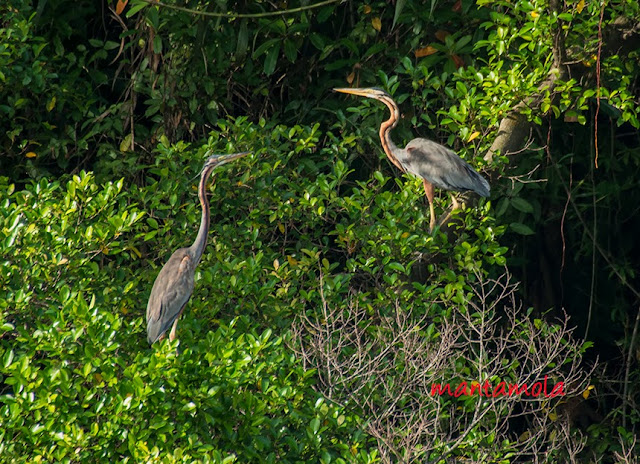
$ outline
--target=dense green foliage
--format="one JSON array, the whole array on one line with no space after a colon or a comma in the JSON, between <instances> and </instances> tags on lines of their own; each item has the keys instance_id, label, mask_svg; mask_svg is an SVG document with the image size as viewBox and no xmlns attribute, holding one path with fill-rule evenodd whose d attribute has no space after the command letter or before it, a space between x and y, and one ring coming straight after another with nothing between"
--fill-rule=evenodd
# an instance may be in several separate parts
<instances>
[{"instance_id":1,"label":"dense green foliage","mask_svg":"<svg viewBox=\"0 0 640 464\"><path fill-rule=\"evenodd\" d=\"M64 184L43 182L5 197L4 210L10 213L3 222L3 256L14 256L4 263L3 286L11 290L3 302L3 339L13 346L3 352L4 385L14 392L4 397L2 456L21 456L28 461L43 459L47 461L102 459L113 461L128 455L135 463L158 457L187 463L206 456L215 462L262 460L269 462L292 462L302 460L331 460L342 453L363 462L370 460L365 453L356 458L362 438L352 436L351 418L325 403L309 388L311 377L285 348L286 333L276 337L264 322L255 326L256 310L273 317L290 303L286 290L274 293L282 277L265 272L262 260L265 253L271 262L274 258L260 244L273 230L260 231L255 218L246 209L253 207L250 195L236 202L222 192L241 181L220 175L211 202L229 207L230 215L218 208L214 229L217 236L201 269L199 291L190 309L195 318L187 318L181 327L182 351L178 356L173 345L151 352L145 345L140 312L156 272L142 272L140 246L147 246L172 231L169 249L185 244L180 229L197 218L187 173L174 183L178 160L186 161L186 154L167 149L158 151L158 164L148 188L123 191L123 181L99 185L91 175L75 176ZM173 214L168 211L180 203L185 205ZM167 196L159 199L153 192L165 191ZM144 216L137 205L144 205L148 213ZM248 257L230 261L227 255ZM164 167L171 158L174 169ZM10 253L18 245L23 253ZM263 251L253 255L246 248ZM265 163L266 173L274 167Z\"/></svg>"},{"instance_id":2,"label":"dense green foliage","mask_svg":"<svg viewBox=\"0 0 640 464\"><path fill-rule=\"evenodd\" d=\"M501 1L332 3L313 9L305 2L288 2L297 13L266 17L272 3L186 1L188 9L226 16L211 17L180 10L131 0L120 14L116 1L79 3L18 0L0 7L0 168L0 461L4 462L406 462L455 458L477 462L519 462L543 458L555 462L623 454L632 445L638 424L637 308L640 297L634 260L638 165L638 53L632 46L617 44L619 29L632 26L640 10L636 1L610 2L602 14L598 2ZM392 94L405 114L393 135L399 146L419 134L448 145L492 180L492 196L453 213L449 225L430 235L428 211L421 182L394 170L379 149L378 128L385 110L378 102L332 96L332 86L382 86ZM212 209L210 240L196 275L196 290L178 327L178 341L146 346L143 314L153 281L172 251L192 242L200 217L195 181L206 152L227 153L246 150L254 154L216 171L209 192ZM582 422L568 411L570 427L562 428L558 415L571 398L525 403L467 397L431 397L426 389L398 390L420 374L415 359L436 359L441 344L451 349L441 362L429 364L430 381L519 381L532 373L576 380L567 390L578 399L586 384L583 354L614 362L619 385L603 375L591 379L602 399L589 405L608 419ZM316 362L338 345L335 360L360 359L356 345L340 345L348 331L379 362L376 377L359 385L365 373L354 368L327 382L333 371ZM500 122L518 103L531 132L517 153L484 155L495 148ZM478 296L484 282L499 282L507 267L522 283L519 294ZM557 319L565 307L580 330L572 335ZM557 337L553 358L532 359ZM438 216L445 215L449 199L443 194L435 201ZM573 452L558 436L588 446ZM571 73L557 71L558 59L571 64ZM413 422L404 411L418 411L425 422ZM322 340L323 327L341 327ZM412 353L409 339L425 351ZM403 414L385 416L391 405ZM518 311L517 299L533 309Z\"/></svg>"}]
</instances>

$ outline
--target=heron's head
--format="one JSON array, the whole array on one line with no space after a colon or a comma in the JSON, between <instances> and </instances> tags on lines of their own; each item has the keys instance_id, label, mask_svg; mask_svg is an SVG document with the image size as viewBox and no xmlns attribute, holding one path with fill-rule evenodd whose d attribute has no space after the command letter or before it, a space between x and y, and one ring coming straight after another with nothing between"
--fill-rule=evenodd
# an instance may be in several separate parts
<instances>
[{"instance_id":1,"label":"heron's head","mask_svg":"<svg viewBox=\"0 0 640 464\"><path fill-rule=\"evenodd\" d=\"M356 95L374 99L379 100L386 98L391 98L389 94L382 89L377 87L371 88L334 88L333 91L344 93Z\"/></svg>"},{"instance_id":2,"label":"heron's head","mask_svg":"<svg viewBox=\"0 0 640 464\"><path fill-rule=\"evenodd\" d=\"M213 169L217 167L244 156L250 154L250 152L240 152L242 153L228 154L215 154L208 157L203 167L203 171Z\"/></svg>"}]
</instances>

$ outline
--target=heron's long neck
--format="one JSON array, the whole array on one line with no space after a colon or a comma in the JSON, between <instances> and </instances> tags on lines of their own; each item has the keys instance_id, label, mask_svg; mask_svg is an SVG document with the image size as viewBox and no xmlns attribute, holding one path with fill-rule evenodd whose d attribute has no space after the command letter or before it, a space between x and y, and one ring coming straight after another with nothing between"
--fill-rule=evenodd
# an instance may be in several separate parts
<instances>
[{"instance_id":1,"label":"heron's long neck","mask_svg":"<svg viewBox=\"0 0 640 464\"><path fill-rule=\"evenodd\" d=\"M404 172L406 171L399 160L395 154L399 152L398 148L392 140L390 136L390 132L397 124L400 117L399 109L395 102L390 98L385 97L380 100L389 108L391 114L390 118L382 123L380 127L380 137L383 148L387 156L397 168Z\"/></svg>"},{"instance_id":2,"label":"heron's long neck","mask_svg":"<svg viewBox=\"0 0 640 464\"><path fill-rule=\"evenodd\" d=\"M195 261L195 265L198 264L202 256L206 245L209 228L210 218L210 210L206 192L206 185L209 177L212 171L212 168L208 168L202 173L198 190L199 198L202 209L202 214L201 221L197 236L190 248Z\"/></svg>"}]
</instances>

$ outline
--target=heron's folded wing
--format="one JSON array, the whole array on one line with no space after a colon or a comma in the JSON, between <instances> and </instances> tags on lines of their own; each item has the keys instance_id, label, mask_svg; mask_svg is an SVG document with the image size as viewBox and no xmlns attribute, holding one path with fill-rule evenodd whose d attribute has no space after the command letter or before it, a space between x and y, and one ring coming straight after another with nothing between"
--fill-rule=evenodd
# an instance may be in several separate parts
<instances>
[{"instance_id":1,"label":"heron's folded wing","mask_svg":"<svg viewBox=\"0 0 640 464\"><path fill-rule=\"evenodd\" d=\"M439 188L447 190L460 191L472 190L483 196L489 196L490 188L488 182L465 161L450 149L430 140L420 138L413 140L407 145L407 149L410 153L410 162L411 170Z\"/></svg>"},{"instance_id":2,"label":"heron's folded wing","mask_svg":"<svg viewBox=\"0 0 640 464\"><path fill-rule=\"evenodd\" d=\"M190 257L183 253L178 256L179 249L168 261L158 275L152 289L147 308L147 329L150 342L157 340L162 334L168 330L179 315L191 296L194 288L193 271L190 261Z\"/></svg>"}]
</instances>

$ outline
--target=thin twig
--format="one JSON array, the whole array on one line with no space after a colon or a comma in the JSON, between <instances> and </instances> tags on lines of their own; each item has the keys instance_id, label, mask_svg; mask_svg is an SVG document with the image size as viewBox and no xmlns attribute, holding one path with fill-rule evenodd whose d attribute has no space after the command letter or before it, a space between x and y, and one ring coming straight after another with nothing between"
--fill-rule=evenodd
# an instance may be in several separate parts
<instances>
[{"instance_id":1,"label":"thin twig","mask_svg":"<svg viewBox=\"0 0 640 464\"><path fill-rule=\"evenodd\" d=\"M587 339L594 304L595 296L596 263L596 254L595 246L592 247L592 260L591 281L587 324L585 330L585 334L584 338ZM592 199L593 221L593 228L592 233L594 244L597 240L597 220L596 193L593 169L590 169L590 175L592 187ZM595 143L596 151L596 168L597 166L597 135L596 137ZM597 129L597 120L596 122L596 131Z\"/></svg>"},{"instance_id":2,"label":"thin twig","mask_svg":"<svg viewBox=\"0 0 640 464\"><path fill-rule=\"evenodd\" d=\"M155 5L191 14L210 17L227 18L231 19L238 18L259 18L289 14L291 14L313 9L335 3L347 1L345 0L326 0L310 5L284 10L260 13L243 14L239 13L220 13L201 11L175 5L168 4L155 0L143 0L151 5Z\"/></svg>"},{"instance_id":3,"label":"thin twig","mask_svg":"<svg viewBox=\"0 0 640 464\"><path fill-rule=\"evenodd\" d=\"M631 370L631 362L633 355L634 351L633 349L635 345L638 332L638 328L640 324L640 306L637 313L633 331L629 347L627 351L626 359L625 374L625 379L623 389L623 409L622 414L623 422L622 427L626 428L627 413L626 412L627 406L629 402L628 393L630 372Z\"/></svg>"},{"instance_id":4,"label":"thin twig","mask_svg":"<svg viewBox=\"0 0 640 464\"><path fill-rule=\"evenodd\" d=\"M601 68L601 54L603 38L602 33L602 26L605 7L606 2L602 2L600 16L598 26L598 45L596 63L596 83L597 89L596 110L594 119L595 121L595 168L598 169L598 157L599 153L598 146L598 116L600 108L601 88L600 84Z\"/></svg>"},{"instance_id":5,"label":"thin twig","mask_svg":"<svg viewBox=\"0 0 640 464\"><path fill-rule=\"evenodd\" d=\"M624 275L618 270L609 254L600 246L593 235L581 213L575 201L571 200L571 204L573 207L577 217L583 226L585 232L603 258L604 258L608 265L623 285L629 289L638 300L640 300L640 292L632 285L628 281ZM556 170L561 183L567 194L569 197L571 192L564 182L559 167L554 163L551 164Z\"/></svg>"}]
</instances>

